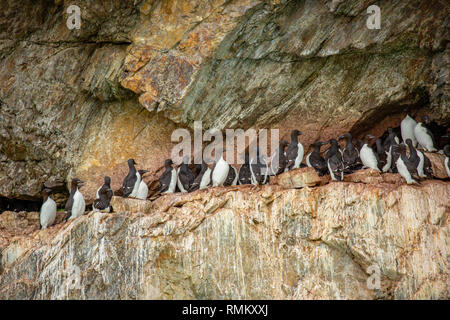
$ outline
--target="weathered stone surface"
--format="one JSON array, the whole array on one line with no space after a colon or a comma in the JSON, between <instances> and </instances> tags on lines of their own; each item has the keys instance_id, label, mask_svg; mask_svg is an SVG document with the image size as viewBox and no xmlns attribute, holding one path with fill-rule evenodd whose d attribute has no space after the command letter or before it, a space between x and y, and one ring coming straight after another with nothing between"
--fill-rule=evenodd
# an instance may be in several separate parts
<instances>
[{"instance_id":1,"label":"weathered stone surface","mask_svg":"<svg viewBox=\"0 0 450 320\"><path fill-rule=\"evenodd\" d=\"M0 298L43 299L91 298L156 299L369 299L448 299L448 283L449 279L447 249L450 183L435 180L423 182L422 186L399 185L388 190L383 185L341 182L313 188L283 190L275 186L264 186L254 191L246 187L212 188L188 194L166 195L153 202L113 197L113 205L118 212L109 214L91 212L70 222L15 238L1 248ZM366 287L370 265L380 269L381 289L371 290ZM78 286L69 286L69 281L75 281ZM9 221L7 228L15 225ZM6 217L0 215L2 223Z\"/></svg>"},{"instance_id":2,"label":"weathered stone surface","mask_svg":"<svg viewBox=\"0 0 450 320\"><path fill-rule=\"evenodd\" d=\"M425 155L429 158L432 165L433 175L435 177L441 179L445 179L449 178L446 171L445 166L445 156L441 154L435 153L431 153L425 152Z\"/></svg>"},{"instance_id":3,"label":"weathered stone surface","mask_svg":"<svg viewBox=\"0 0 450 320\"><path fill-rule=\"evenodd\" d=\"M448 7L440 2L418 1L414 3L396 0L381 3L382 27L379 31L366 28L368 1L262 1L258 0L201 2L195 1L109 1L98 3L78 1L82 14L82 27L70 31L66 25L68 1L38 2L1 0L0 26L0 93L0 196L32 200L40 198L42 183L50 179L68 180L76 174L87 180L86 196L91 202L93 189L101 183L103 175L112 175L115 187L121 181L126 157L137 158L149 171L148 182L153 189L164 158L169 155L171 130L177 125L192 128L193 120L202 120L205 128L280 128L282 139L295 127L306 133L300 139L308 151L310 143L317 139L328 139L350 130L357 137L368 131L379 136L390 126L398 126L406 106L416 117L428 113L440 124L449 124L448 17ZM144 130L143 123L150 123Z\"/></svg>"},{"instance_id":4,"label":"weathered stone surface","mask_svg":"<svg viewBox=\"0 0 450 320\"><path fill-rule=\"evenodd\" d=\"M286 189L294 188L298 188L309 187L326 184L330 181L330 176L324 176L320 177L313 168L306 167L308 168L301 168L289 171L276 176L270 177L270 184L278 185Z\"/></svg>"}]
</instances>

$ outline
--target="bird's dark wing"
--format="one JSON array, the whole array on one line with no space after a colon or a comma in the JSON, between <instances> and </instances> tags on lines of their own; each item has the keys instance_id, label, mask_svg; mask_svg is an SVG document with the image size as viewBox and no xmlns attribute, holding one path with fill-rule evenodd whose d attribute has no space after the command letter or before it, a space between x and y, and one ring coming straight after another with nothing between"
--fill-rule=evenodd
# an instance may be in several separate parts
<instances>
[{"instance_id":1,"label":"bird's dark wing","mask_svg":"<svg viewBox=\"0 0 450 320\"><path fill-rule=\"evenodd\" d=\"M184 172L180 170L178 177L182 185L185 190L188 190L192 184L194 179L193 180L193 175L190 175L189 172Z\"/></svg>"},{"instance_id":2,"label":"bird's dark wing","mask_svg":"<svg viewBox=\"0 0 450 320\"><path fill-rule=\"evenodd\" d=\"M201 181L203 177L203 176L204 175L199 173L190 187L188 191L189 192L191 192L199 189Z\"/></svg>"},{"instance_id":3,"label":"bird's dark wing","mask_svg":"<svg viewBox=\"0 0 450 320\"><path fill-rule=\"evenodd\" d=\"M344 166L341 160L335 155L334 155L328 160L329 162L330 167L334 174L336 179L339 181L341 181L341 173L343 172L344 168Z\"/></svg>"},{"instance_id":4,"label":"bird's dark wing","mask_svg":"<svg viewBox=\"0 0 450 320\"><path fill-rule=\"evenodd\" d=\"M242 165L239 171L238 178L240 184L250 184L250 178L249 178L251 175L250 169L248 164L243 164L245 165Z\"/></svg>"},{"instance_id":5,"label":"bird's dark wing","mask_svg":"<svg viewBox=\"0 0 450 320\"><path fill-rule=\"evenodd\" d=\"M295 160L298 154L298 150L297 145L294 146L290 145L286 152L286 156L287 162L286 166L289 168L290 168L295 164Z\"/></svg>"},{"instance_id":6,"label":"bird's dark wing","mask_svg":"<svg viewBox=\"0 0 450 320\"><path fill-rule=\"evenodd\" d=\"M236 174L233 168L233 167L230 166L230 168L228 172L227 178L225 179L224 186L231 186L236 176Z\"/></svg>"},{"instance_id":7,"label":"bird's dark wing","mask_svg":"<svg viewBox=\"0 0 450 320\"><path fill-rule=\"evenodd\" d=\"M71 213L72 208L73 204L73 194L71 194L68 199L65 206L65 212L70 213Z\"/></svg>"},{"instance_id":8,"label":"bird's dark wing","mask_svg":"<svg viewBox=\"0 0 450 320\"><path fill-rule=\"evenodd\" d=\"M124 197L128 197L132 192L135 184L137 180L137 178L136 174L131 174L130 172L125 178L123 182L122 188L123 190L123 195Z\"/></svg>"},{"instance_id":9,"label":"bird's dark wing","mask_svg":"<svg viewBox=\"0 0 450 320\"><path fill-rule=\"evenodd\" d=\"M166 170L160 177L159 181L160 183L160 191L161 193L167 191L170 185L172 173L171 170ZM171 169L174 170L176 169Z\"/></svg>"}]
</instances>

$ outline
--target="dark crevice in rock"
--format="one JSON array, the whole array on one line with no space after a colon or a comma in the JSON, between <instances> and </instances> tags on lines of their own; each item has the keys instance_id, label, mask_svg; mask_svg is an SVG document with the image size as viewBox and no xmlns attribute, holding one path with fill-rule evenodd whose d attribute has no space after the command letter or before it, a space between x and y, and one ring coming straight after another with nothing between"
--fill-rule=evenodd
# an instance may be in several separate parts
<instances>
[{"instance_id":1,"label":"dark crevice in rock","mask_svg":"<svg viewBox=\"0 0 450 320\"><path fill-rule=\"evenodd\" d=\"M0 214L4 212L5 211L11 211L18 212L22 211L33 212L39 211L42 204L42 201L27 200L17 199L13 199L4 197L0 197Z\"/></svg>"},{"instance_id":2,"label":"dark crevice in rock","mask_svg":"<svg viewBox=\"0 0 450 320\"><path fill-rule=\"evenodd\" d=\"M377 135L376 130L380 130L379 126L382 126L383 133L389 125L394 128L399 127L401 121L407 113L413 117L417 115L421 109L428 109L429 105L429 96L424 88L418 88L405 98L396 103L368 109L353 126L350 131L354 137L363 137L364 135L369 133ZM389 120L392 119L396 123L388 124L384 123L383 120Z\"/></svg>"}]
</instances>

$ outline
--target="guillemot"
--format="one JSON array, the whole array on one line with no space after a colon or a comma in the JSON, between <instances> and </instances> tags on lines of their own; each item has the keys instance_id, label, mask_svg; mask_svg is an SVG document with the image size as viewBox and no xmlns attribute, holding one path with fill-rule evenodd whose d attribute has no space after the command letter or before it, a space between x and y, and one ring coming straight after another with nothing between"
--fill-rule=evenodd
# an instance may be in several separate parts
<instances>
[{"instance_id":1,"label":"guillemot","mask_svg":"<svg viewBox=\"0 0 450 320\"><path fill-rule=\"evenodd\" d=\"M346 144L342 152L342 162L343 162L346 173L351 173L361 168L361 164L359 152L357 148L353 145L352 135L350 133L346 133L337 138L339 139L337 140L345 139L347 140Z\"/></svg>"},{"instance_id":2,"label":"guillemot","mask_svg":"<svg viewBox=\"0 0 450 320\"><path fill-rule=\"evenodd\" d=\"M328 150L326 157L327 166L330 173L330 175L333 181L342 181L344 177L344 165L342 160L342 156L336 140L332 139L327 142L332 143L332 145Z\"/></svg>"},{"instance_id":3,"label":"guillemot","mask_svg":"<svg viewBox=\"0 0 450 320\"><path fill-rule=\"evenodd\" d=\"M203 161L201 165L200 166L200 170L196 177L195 178L193 183L189 189L188 191L190 192L203 189L210 185L211 179L211 170L205 162Z\"/></svg>"},{"instance_id":4,"label":"guillemot","mask_svg":"<svg viewBox=\"0 0 450 320\"><path fill-rule=\"evenodd\" d=\"M125 178L124 178L122 186L123 197L136 197L141 179L139 172L135 169L135 167L136 163L134 159L130 159L126 162L128 162L129 172Z\"/></svg>"},{"instance_id":5,"label":"guillemot","mask_svg":"<svg viewBox=\"0 0 450 320\"><path fill-rule=\"evenodd\" d=\"M287 160L286 156L285 149L289 144L289 142L285 140L281 140L278 148L274 153L271 159L270 171L270 175L278 175L284 172L284 171L286 167Z\"/></svg>"},{"instance_id":6,"label":"guillemot","mask_svg":"<svg viewBox=\"0 0 450 320\"><path fill-rule=\"evenodd\" d=\"M99 196L99 198L94 200L93 205L93 209L94 211L107 212L111 212L110 201L113 195L113 191L112 190L108 185L104 184L100 189L98 192Z\"/></svg>"},{"instance_id":7,"label":"guillemot","mask_svg":"<svg viewBox=\"0 0 450 320\"><path fill-rule=\"evenodd\" d=\"M183 158L183 162L179 168L177 173L178 177L177 184L178 187L181 192L187 192L194 181L195 179L194 175L188 165L189 159L189 157L185 156Z\"/></svg>"},{"instance_id":8,"label":"guillemot","mask_svg":"<svg viewBox=\"0 0 450 320\"><path fill-rule=\"evenodd\" d=\"M224 149L218 149L220 150L216 150L216 152L215 156L216 162L213 168L212 173L212 183L213 187L222 186L223 186L224 183L228 175L230 169L230 165L224 160L223 156L223 152L227 150Z\"/></svg>"},{"instance_id":9,"label":"guillemot","mask_svg":"<svg viewBox=\"0 0 450 320\"><path fill-rule=\"evenodd\" d=\"M65 211L66 215L71 215L67 220L72 220L70 219L76 218L82 215L85 211L85 203L84 198L79 189L83 184L84 182L77 178L73 178L71 182L71 188L70 195L66 203L65 207Z\"/></svg>"},{"instance_id":10,"label":"guillemot","mask_svg":"<svg viewBox=\"0 0 450 320\"><path fill-rule=\"evenodd\" d=\"M244 164L240 167L238 177L238 181L240 185L251 184L251 174L250 165L249 156L246 152L245 156L245 160Z\"/></svg>"},{"instance_id":11,"label":"guillemot","mask_svg":"<svg viewBox=\"0 0 450 320\"><path fill-rule=\"evenodd\" d=\"M166 159L164 164L165 170L162 174L159 179L160 185L160 193L166 194L167 193L174 193L177 185L177 170L171 166L173 163L171 159Z\"/></svg>"},{"instance_id":12,"label":"guillemot","mask_svg":"<svg viewBox=\"0 0 450 320\"><path fill-rule=\"evenodd\" d=\"M405 118L401 121L401 126L400 124L401 130L401 134L403 142L407 141L405 140L410 138L415 148L417 145L417 141L414 132L414 130L417 124L417 122L407 114ZM398 149L397 147L396 150Z\"/></svg>"},{"instance_id":13,"label":"guillemot","mask_svg":"<svg viewBox=\"0 0 450 320\"><path fill-rule=\"evenodd\" d=\"M402 145L396 145L395 144L394 149L398 149L399 153L400 153L400 157L397 159L396 164L397 169L401 176L406 180L407 184L418 184L418 183L413 177L412 173L417 171L415 167L414 169L414 165L409 160L406 154L406 146ZM406 140L410 140L409 138Z\"/></svg>"},{"instance_id":14,"label":"guillemot","mask_svg":"<svg viewBox=\"0 0 450 320\"><path fill-rule=\"evenodd\" d=\"M40 223L41 229L45 229L53 224L56 218L56 214L57 208L55 201L51 198L51 195L52 189L48 188L44 188L43 193L43 203L40 210Z\"/></svg>"},{"instance_id":15,"label":"guillemot","mask_svg":"<svg viewBox=\"0 0 450 320\"><path fill-rule=\"evenodd\" d=\"M369 134L365 136L365 137L363 146L360 151L360 158L362 162L362 163L365 167L373 169L377 171L379 171L377 158L374 151L373 150L369 145L370 140L376 138L372 135Z\"/></svg>"},{"instance_id":16,"label":"guillemot","mask_svg":"<svg viewBox=\"0 0 450 320\"><path fill-rule=\"evenodd\" d=\"M429 129L421 122L418 122L414 129L414 135L417 140L417 142L426 150L424 151L432 152L436 152L437 150L435 147L434 139L433 135ZM424 120L425 124L429 124L429 118L428 116L424 116Z\"/></svg>"},{"instance_id":17,"label":"guillemot","mask_svg":"<svg viewBox=\"0 0 450 320\"><path fill-rule=\"evenodd\" d=\"M299 168L303 158L304 153L304 149L302 144L298 141L298 136L303 134L303 133L296 129L291 131L291 137L291 143L290 143L286 152L287 163L286 168L289 170L297 168Z\"/></svg>"},{"instance_id":18,"label":"guillemot","mask_svg":"<svg viewBox=\"0 0 450 320\"><path fill-rule=\"evenodd\" d=\"M320 149L322 145L326 145L329 142L325 142L317 141L313 143L313 145L314 150L310 153L308 154L306 158L306 162L308 167L313 167L317 173L321 176L325 175L328 171L328 167L327 164L323 158L320 153Z\"/></svg>"},{"instance_id":19,"label":"guillemot","mask_svg":"<svg viewBox=\"0 0 450 320\"><path fill-rule=\"evenodd\" d=\"M138 170L139 175L140 173L141 179L136 196L137 199L146 200L148 195L148 187L146 182L144 181L143 176L145 173L150 172L147 170Z\"/></svg>"}]
</instances>

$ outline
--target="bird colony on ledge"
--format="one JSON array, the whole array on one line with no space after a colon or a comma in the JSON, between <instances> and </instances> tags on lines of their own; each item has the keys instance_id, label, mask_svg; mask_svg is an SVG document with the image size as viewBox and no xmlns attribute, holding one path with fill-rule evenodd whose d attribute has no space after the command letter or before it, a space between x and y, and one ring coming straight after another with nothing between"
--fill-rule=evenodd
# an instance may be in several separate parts
<instances>
[{"instance_id":1,"label":"bird colony on ledge","mask_svg":"<svg viewBox=\"0 0 450 320\"><path fill-rule=\"evenodd\" d=\"M361 169L370 168L383 173L387 172L398 173L405 179L407 184L419 184L420 179L433 177L431 162L420 149L429 152L445 153L445 169L450 178L450 145L446 144L443 150L437 151L433 135L426 125L430 123L429 116L424 117L424 123L418 123L408 115L402 121L400 126L402 142L391 127L388 128L388 135L385 140L378 138L373 146L374 136L368 134L361 140L354 141L350 133L339 136L338 140L345 140L345 148L341 150L337 140L319 141L313 143L313 151L305 157L306 166L311 167L321 176L330 174L332 181L342 181L345 174L349 174ZM224 149L220 149L216 154L215 164L211 170L204 161L196 166L195 173L188 167L189 157L183 157L183 164L174 169L172 159L166 159L164 165L165 169L160 178L160 193L189 192L210 187L251 184L255 186L269 183L269 176L277 175L303 166L304 148L298 137L303 133L295 129L291 133L291 143L283 139L271 159L270 166L264 156L260 156L258 147L255 159L249 159L249 155L245 153L245 162L238 170L226 162L223 157ZM123 180L122 189L123 196L146 200L148 195L148 187L141 177L148 170L136 170L134 159L128 159L129 173ZM70 195L65 206L66 220L77 218L83 214L86 206L83 196L79 190L84 182L75 177L71 182ZM113 195L110 177L106 176L103 185L98 188L93 205L93 211L111 212L110 201ZM54 223L56 216L56 203L51 197L51 189L46 187L43 191L44 200L40 213L41 228L45 229ZM331 145L322 158L321 147L327 144ZM442 138L449 139L448 130Z\"/></svg>"}]
</instances>

